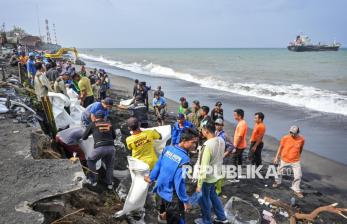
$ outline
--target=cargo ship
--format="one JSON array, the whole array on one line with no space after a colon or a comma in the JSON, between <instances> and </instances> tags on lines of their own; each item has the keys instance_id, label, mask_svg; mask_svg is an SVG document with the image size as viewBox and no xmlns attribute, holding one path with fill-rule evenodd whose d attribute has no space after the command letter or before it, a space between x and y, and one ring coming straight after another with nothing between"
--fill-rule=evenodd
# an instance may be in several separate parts
<instances>
[{"instance_id":1,"label":"cargo ship","mask_svg":"<svg viewBox=\"0 0 347 224\"><path fill-rule=\"evenodd\" d=\"M319 43L315 45L316 44L311 44L311 41L309 37L305 35L298 35L295 40L294 42L290 42L287 48L288 48L289 51L299 52L314 51L338 51L341 45L335 41L331 44L330 45L324 44Z\"/></svg>"}]
</instances>

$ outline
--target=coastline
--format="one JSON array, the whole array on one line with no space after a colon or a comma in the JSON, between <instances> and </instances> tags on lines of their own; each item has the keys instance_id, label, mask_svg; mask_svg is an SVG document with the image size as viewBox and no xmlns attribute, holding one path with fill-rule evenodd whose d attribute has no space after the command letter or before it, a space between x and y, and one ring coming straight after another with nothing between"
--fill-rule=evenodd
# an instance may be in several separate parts
<instances>
[{"instance_id":1,"label":"coastline","mask_svg":"<svg viewBox=\"0 0 347 224\"><path fill-rule=\"evenodd\" d=\"M313 152L304 149L302 157L303 180L313 186L315 190L344 203L347 204L347 173L344 171L347 170L347 166L343 164L321 156ZM132 90L134 82L134 79L133 79L112 73L108 73L111 81L111 88L127 92L129 97L131 97ZM273 136L267 135L264 138L263 162L270 163L277 150L280 141ZM179 103L173 99L167 98L168 104L168 112L171 114L176 114ZM232 136L234 131L234 124L227 120L225 121L225 130L228 135ZM247 140L249 138L253 128L249 128ZM152 90L150 95L149 93L150 103L153 94ZM195 99L188 98L189 103ZM232 117L231 113L224 116ZM249 124L249 127L253 127L253 124ZM200 101L199 97L196 98ZM91 68L87 67L87 70ZM151 86L151 83L147 84ZM155 89L155 86L151 87ZM163 89L164 93L165 89Z\"/></svg>"}]
</instances>

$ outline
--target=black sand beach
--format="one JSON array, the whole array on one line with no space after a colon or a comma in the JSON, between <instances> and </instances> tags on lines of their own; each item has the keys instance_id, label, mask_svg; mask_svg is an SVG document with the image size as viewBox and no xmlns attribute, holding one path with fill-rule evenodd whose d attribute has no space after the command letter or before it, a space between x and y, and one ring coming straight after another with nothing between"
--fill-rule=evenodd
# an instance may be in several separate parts
<instances>
[{"instance_id":1,"label":"black sand beach","mask_svg":"<svg viewBox=\"0 0 347 224\"><path fill-rule=\"evenodd\" d=\"M306 181L318 191L336 198L345 202L347 202L347 166L343 164L322 157L314 153L304 150L302 157L303 175L303 179ZM133 86L133 80L129 78L110 74L112 87L116 89L120 89L128 92L130 97ZM263 157L266 162L270 163L279 145L279 141L274 137L267 135L264 139L265 148ZM189 102L197 99L204 102L200 97L189 91L190 86L180 86L181 96L186 96ZM170 99L168 104L170 113L177 113L178 102ZM228 121L224 128L232 137L234 130L234 125ZM225 96L214 96L213 100L221 100L225 99ZM231 118L232 114L230 110L226 110L225 116ZM152 85L152 88L155 88L157 83L148 82L148 85ZM252 129L250 129L247 135L251 134ZM212 101L208 106L213 107ZM165 85L162 85L165 92ZM253 123L248 125L252 127ZM190 92L190 95L186 94ZM179 97L175 98L179 100ZM271 117L265 119L271 119ZM164 93L168 95L167 92Z\"/></svg>"},{"instance_id":2,"label":"black sand beach","mask_svg":"<svg viewBox=\"0 0 347 224\"><path fill-rule=\"evenodd\" d=\"M36 178L26 180L31 184L34 180L35 188L41 187L41 192L47 192L46 188L50 189L53 185L58 189L49 196L35 197L34 199L24 197L22 200L27 200L30 209L40 212L44 215L44 219L40 215L42 223L50 223L68 215L63 221L68 222L85 224L90 223L130 223L129 218L123 217L117 220L112 218L112 214L122 208L123 202L119 200L115 192L108 192L104 186L100 185L95 189L84 188L79 187L73 191L64 191L65 187L56 183L67 183L71 180L58 179L50 183L45 183ZM346 203L346 187L345 166L320 157L308 152L304 152L303 159L303 180L302 187L305 194L304 199L297 200L296 204L302 212L307 213L318 207L338 202L340 207L344 207ZM258 194L260 198L269 197L289 203L294 194L289 190L290 179L285 179L283 186L277 189L271 187L273 180L254 179L256 180L241 180L237 183L226 181L222 195L222 199L224 204L234 195L252 204L257 211L270 210L274 213L278 223L287 223L288 219L264 204L259 204L258 199L253 196ZM7 198L2 203L6 207L1 212L5 223L21 223L25 218L21 210L14 210L11 205L18 203L19 197L10 197L3 195L10 189L8 184L1 185L1 198ZM112 85L111 96L117 104L122 99L130 98L134 80L116 75L110 75ZM23 195L22 189L23 183L22 176L18 174L15 178L5 170L20 169L25 169L25 163L11 163L11 159L5 163L6 168L2 169L3 181L15 187L17 194ZM127 111L114 108L111 114L111 120L115 127L122 129L123 139L129 134L125 122L130 115ZM16 141L18 133L11 130L20 130L28 136L32 129L14 123L3 121L3 125L11 127L9 134L5 132L0 136L8 142ZM29 137L1 149L3 158L11 158L10 156L16 149L19 154L22 148L27 148L34 140ZM264 163L268 165L278 146L278 141L270 136L265 136ZM37 158L39 161L44 158L41 168L52 174L51 169L58 169L57 164L71 163L64 159L59 159L55 156ZM333 214L323 213L315 223L344 223L343 218ZM157 213L154 203L146 207L145 223L155 223ZM174 122L178 104L172 100L168 100L169 112L168 123ZM117 169L126 169L125 156L130 154L128 150L124 152L118 152L116 165ZM195 218L199 217L200 209L195 207L191 212L186 215L187 223L192 223ZM21 214L16 222L9 221L5 219L19 212ZM234 129L232 123L227 123L226 129L231 136ZM150 110L150 126L156 126L154 115ZM189 194L193 193L195 184L188 183ZM16 157L20 160L25 160L32 157L28 151L24 158ZM247 212L240 210L240 214L252 217ZM31 177L33 171L28 171L27 176ZM115 179L115 187L120 182ZM39 168L41 163L36 163ZM337 177L337 173L342 174ZM76 213L71 215L71 211ZM31 221L27 223L36 223ZM193 157L193 161L197 158ZM65 168L61 167L67 172Z\"/></svg>"}]
</instances>

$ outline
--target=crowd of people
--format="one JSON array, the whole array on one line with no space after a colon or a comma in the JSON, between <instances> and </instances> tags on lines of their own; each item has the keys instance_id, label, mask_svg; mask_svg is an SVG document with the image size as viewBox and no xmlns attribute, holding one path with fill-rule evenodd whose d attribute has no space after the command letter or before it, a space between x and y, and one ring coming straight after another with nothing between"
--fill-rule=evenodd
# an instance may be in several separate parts
<instances>
[{"instance_id":1,"label":"crowd of people","mask_svg":"<svg viewBox=\"0 0 347 224\"><path fill-rule=\"evenodd\" d=\"M154 147L154 141L163 138L157 130L142 130L151 126L148 115L151 106L157 118L157 122L159 126L167 124L167 102L164 92L160 86L154 91L152 103L149 103L150 88L143 82L135 80L132 103L128 108L131 113L131 118L127 120L127 125L131 135L126 138L126 146L131 152L132 156L148 164L151 171L149 175L144 178L147 183L155 183L153 190L162 199L160 213L158 217L159 222L174 223L184 223L186 213L191 207L191 201L186 191L186 183L184 165L190 164L192 153L199 151L199 157L198 162L200 169L196 186L196 191L199 195L199 204L201 208L201 218L195 220L196 223L212 223L212 210L216 216L214 223L228 223L221 200L218 196L222 192L223 180L218 176L207 172L208 166L221 170L227 156L232 158L232 163L236 166L243 165L246 156L252 165L258 166L262 165L262 150L264 146L263 139L266 132L264 121L265 115L261 112L254 113L254 124L249 143L247 139L248 125L244 118L245 112L241 109L235 109L233 116L237 124L233 136L228 136L224 129L224 112L220 101L216 102L212 110L206 105L201 106L198 100L191 101L191 106L185 96L179 99L180 103L177 113L177 121L172 124L171 144L166 146L158 157ZM87 183L93 186L97 186L96 163L100 158L106 166L106 173L104 181L109 189L113 189L113 168L115 159L114 144L116 134L109 118L113 100L109 97L110 81L106 72L102 69L91 70L88 75L84 66L77 72L70 61L64 61L56 62L50 59L44 60L42 55L31 52L27 58L24 52L17 52L17 61L27 75L27 83L34 88L39 101L50 92L62 93L71 99L77 99L85 109L81 117L81 126L69 128L59 131L55 140L66 150L68 157L77 152L82 163L89 168ZM292 167L294 174L292 189L297 197L303 198L300 187L301 175L300 157L304 144L304 140L297 126L292 126L288 134L281 139L279 148L273 162L279 163L278 170L279 175L285 167ZM78 145L79 139L86 140L93 134L94 144L94 151L86 157ZM281 174L275 181L272 187L278 187L281 183ZM248 156L243 155L248 151Z\"/></svg>"},{"instance_id":2,"label":"crowd of people","mask_svg":"<svg viewBox=\"0 0 347 224\"><path fill-rule=\"evenodd\" d=\"M198 100L193 100L190 108L186 97L181 97L179 107L177 111L177 121L172 126L171 145L164 148L158 159L153 148L153 140L161 137L154 131L141 132L140 128L144 121L148 125L148 118L139 117L134 113L134 117L128 120L128 124L133 134L127 140L128 149L133 150L133 156L145 162L150 166L151 172L145 179L148 183L156 183L153 191L159 195L162 200L160 214L158 218L159 222L180 223L184 219L184 215L191 207L185 186L183 165L190 163L190 154L197 150L198 145L202 146L200 150L199 162L200 168L196 191L200 193L201 218L194 221L197 223L212 223L212 210L216 216L214 223L227 223L222 204L218 196L222 192L223 181L220 177L206 173L205 167L215 167L221 170L226 157L232 157L232 163L236 166L242 165L246 157L252 165L258 166L262 165L262 150L264 146L263 139L266 132L264 121L265 115L261 112L254 113L254 126L248 143L247 139L248 124L244 119L245 112L241 109L234 109L234 119L237 123L233 137L227 135L224 130L224 115L221 101L217 101L212 111L208 106L201 106ZM282 170L286 167L292 167L294 174L294 179L291 188L299 199L303 197L300 187L301 176L300 157L304 144L304 139L300 134L298 126L292 126L288 134L282 138L279 148L273 162L278 164L278 175L272 187L278 187L281 182ZM160 86L154 91L152 105L159 125L166 125L167 101L164 97L164 93ZM148 92L136 79L134 90L134 104L148 103ZM138 93L145 90L145 97ZM244 157L246 150L249 154ZM136 106L131 109L136 111Z\"/></svg>"}]
</instances>

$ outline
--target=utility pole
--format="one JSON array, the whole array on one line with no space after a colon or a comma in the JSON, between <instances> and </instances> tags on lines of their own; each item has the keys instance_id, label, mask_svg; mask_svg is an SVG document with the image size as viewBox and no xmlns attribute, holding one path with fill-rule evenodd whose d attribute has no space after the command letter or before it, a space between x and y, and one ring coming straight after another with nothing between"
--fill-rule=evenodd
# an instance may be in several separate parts
<instances>
[{"instance_id":1,"label":"utility pole","mask_svg":"<svg viewBox=\"0 0 347 224\"><path fill-rule=\"evenodd\" d=\"M52 42L51 39L50 35L49 26L48 19L45 19L46 28L47 42L47 43L51 43Z\"/></svg>"}]
</instances>

